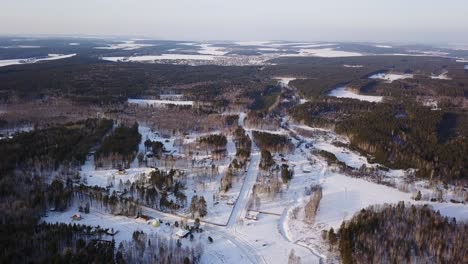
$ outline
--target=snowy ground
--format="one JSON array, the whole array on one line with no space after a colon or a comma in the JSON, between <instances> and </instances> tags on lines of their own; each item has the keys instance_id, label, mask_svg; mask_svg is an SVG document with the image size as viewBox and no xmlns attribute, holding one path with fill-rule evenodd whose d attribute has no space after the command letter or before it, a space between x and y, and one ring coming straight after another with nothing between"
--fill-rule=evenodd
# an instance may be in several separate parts
<instances>
[{"instance_id":1,"label":"snowy ground","mask_svg":"<svg viewBox=\"0 0 468 264\"><path fill-rule=\"evenodd\" d=\"M446 80L450 80L452 79L448 76L448 72L446 71L438 75L430 75L432 76L429 78L433 79Z\"/></svg>"},{"instance_id":2,"label":"snowy ground","mask_svg":"<svg viewBox=\"0 0 468 264\"><path fill-rule=\"evenodd\" d=\"M384 48L389 49L393 47L389 45L383 45L379 44L381 45L376 45L374 46L380 48Z\"/></svg>"},{"instance_id":3,"label":"snowy ground","mask_svg":"<svg viewBox=\"0 0 468 264\"><path fill-rule=\"evenodd\" d=\"M343 220L349 219L361 209L373 204L394 203L401 201L422 204L428 203L445 215L455 217L459 220L468 220L468 208L465 204L441 203L422 201L417 202L412 199L413 192L404 192L399 189L377 184L363 179L353 178L337 172L322 159L311 154L312 148L325 150L335 154L338 159L353 167L364 165L372 167L366 158L342 146L338 147L333 142L349 143L346 138L336 135L333 131L292 124L289 129L299 135L291 140L296 146L294 152L285 156L284 161L294 169L294 176L288 185L284 185L281 193L274 197L261 199L259 219L255 221L245 219L247 205L258 171L259 153L255 146L245 179L241 178L236 182L228 194L238 197L234 207L228 205L224 202L214 205L211 200L211 196L218 189L219 178L214 181L209 180L201 185L195 176L189 176L187 182L187 196L192 197L191 190L197 190L196 195L204 195L207 200L209 215L203 219L206 232L196 236L195 241L202 241L206 250L200 263L286 263L291 250L302 259L302 263L318 263L328 252L321 240L321 231L330 227L338 228ZM92 208L91 214L84 214L80 223L111 228L119 231L115 238L117 242L131 238L134 229L167 237L173 237L176 231L173 227L164 226L155 228L141 220L106 214ZM308 199L305 188L319 183L323 186L323 195L314 224L304 222L303 208L299 210L296 218L292 218L292 210L296 207L302 208ZM88 184L106 185L110 174L117 174L115 170L93 171L93 177L88 177ZM70 216L78 210L73 208L64 213L51 213L43 221L71 223ZM163 213L145 207L144 213L172 223L176 220L181 220L179 216ZM143 136L142 142L147 138L157 140L168 139L140 124L140 132ZM124 175L116 175L131 181L141 173L147 172L148 168L137 168L132 166ZM236 152L232 139L228 136L228 158L218 164L221 171ZM386 176L397 178L403 178L407 172L390 170ZM423 182L419 182L412 187L423 190L423 196L431 195ZM194 143L199 135L192 134L184 137L184 144ZM174 144L175 138L171 137L165 145L168 149L180 151ZM82 168L83 172L92 171L93 165L88 163ZM299 130L314 132L311 136L302 136ZM208 234L216 241L212 244L206 243ZM274 159L278 164L282 162L279 156L275 154ZM275 133L288 134L287 130L282 129ZM183 240L183 245L191 246L189 241ZM244 113L238 121L242 126ZM205 153L199 153L200 158Z\"/></svg>"},{"instance_id":4,"label":"snowy ground","mask_svg":"<svg viewBox=\"0 0 468 264\"><path fill-rule=\"evenodd\" d=\"M216 47L210 44L200 44L200 46L201 50L197 51L198 53L203 54L219 56L225 55L228 52L222 47Z\"/></svg>"},{"instance_id":5,"label":"snowy ground","mask_svg":"<svg viewBox=\"0 0 468 264\"><path fill-rule=\"evenodd\" d=\"M119 232L114 236L117 246L122 240L131 241L133 232L136 231L142 231L148 234L154 234L169 239L177 240L176 233L178 229L174 225L175 221L180 221L183 219L154 211L146 212L145 213L157 219L163 220L163 224L158 227L154 227L146 222L146 220L130 218L122 216L115 216L102 212L92 207L89 214L81 214L83 219L79 221L75 221L71 220L71 216L79 211L75 207L66 212L50 212L47 217L43 217L43 221L50 223L76 223L112 229ZM255 258L250 251L248 247L244 246L234 237L223 233L214 228L202 224L202 228L206 231L202 233L195 233L193 242L186 238L181 240L183 246L192 247L198 243L202 244L204 251L201 259L201 263L255 263ZM208 236L212 236L214 243L208 243ZM170 226L166 226L165 223L170 223Z\"/></svg>"},{"instance_id":6,"label":"snowy ground","mask_svg":"<svg viewBox=\"0 0 468 264\"><path fill-rule=\"evenodd\" d=\"M145 55L141 56L121 57L102 57L102 60L104 60L116 62L153 62L167 60L206 60L210 61L215 59L213 55L207 55L185 54L163 54L161 55Z\"/></svg>"},{"instance_id":7,"label":"snowy ground","mask_svg":"<svg viewBox=\"0 0 468 264\"><path fill-rule=\"evenodd\" d=\"M394 81L404 79L413 78L413 75L411 74L390 73L377 73L379 74L375 74L369 77L371 79L379 79L384 80L390 83Z\"/></svg>"},{"instance_id":8,"label":"snowy ground","mask_svg":"<svg viewBox=\"0 0 468 264\"><path fill-rule=\"evenodd\" d=\"M163 142L165 149L181 160L192 161L194 165L187 168L188 173L185 181L188 204L193 195L204 195L208 206L208 215L202 219L206 232L196 236L196 241L204 241L205 252L200 263L287 263L291 249L302 259L302 263L318 263L327 255L327 249L321 239L321 231L331 227L338 228L344 220L350 219L356 212L370 205L403 201L418 204L429 204L446 216L456 217L458 221L468 221L468 205L445 202L427 202L436 195L427 182L421 181L411 184L406 191L373 182L366 178L354 178L339 172L338 168L329 165L321 158L313 154L311 150L324 150L334 154L341 161L354 168L359 168L363 165L377 169L377 164L370 164L367 158L347 148L348 139L329 130L316 128L290 123L288 127L274 131L262 130L271 133L287 135L293 131L295 135L290 142L296 146L294 151L281 157L277 153L273 157L277 164L286 163L294 170L294 177L287 185L283 183L281 192L275 196L260 195L260 203L256 202L252 209L260 212L258 221L245 219L252 193L252 188L258 179L260 154L254 143L250 160L246 172L234 178L233 186L224 197L220 199L219 186L220 179L235 154L235 148L232 138L228 135L227 152L226 157L218 160L212 159L206 150L190 151L184 148L196 145L197 138L209 134L164 135L140 123L139 130L142 137L138 152L144 152L144 140L149 139ZM105 214L92 207L91 214L84 214L80 223L113 228L120 231L116 236L117 241L129 239L134 230L157 233L162 236L173 237L175 232L174 228L164 226L156 229L141 220ZM133 181L152 170L141 165L135 160L124 174L120 174L115 170L95 170L91 155L82 169L82 175L86 175L88 185L108 186L111 180L115 190L121 181ZM310 195L304 188L319 184L323 187L323 196L314 222L308 224L304 219L303 208ZM183 215L188 215L187 209L181 209L174 214L162 213L150 208L144 207L144 213L172 223ZM399 186L410 171L394 170L384 171L380 173L388 180ZM77 211L75 207L64 213L51 213L44 220L48 222L71 222L70 216ZM197 168L211 167L211 163L216 166L217 172L213 175L197 172ZM443 197L446 202L452 198L460 199L459 195L449 188ZM417 190L421 190L424 201L414 201L413 197ZM293 78L278 78L281 85L286 86ZM245 112L239 113L239 125L244 126ZM208 234L216 241L212 244L206 243ZM236 200L234 206L226 204L229 199ZM298 213L293 216L293 208L299 208ZM190 242L183 240L183 244L190 246ZM252 129L246 129L251 136ZM212 131L209 133L220 133L220 131Z\"/></svg>"},{"instance_id":9,"label":"snowy ground","mask_svg":"<svg viewBox=\"0 0 468 264\"><path fill-rule=\"evenodd\" d=\"M359 56L363 56L363 53L345 51L341 50L337 50L333 48L318 48L314 49L310 48L309 49L305 48L306 49L299 49L298 54L283 54L280 56L292 56L307 57L311 56L316 57L325 57L329 58L340 57L348 57Z\"/></svg>"},{"instance_id":10,"label":"snowy ground","mask_svg":"<svg viewBox=\"0 0 468 264\"><path fill-rule=\"evenodd\" d=\"M39 48L42 46L30 45L17 45L13 46L0 46L0 48L9 49L19 48L22 49L30 49Z\"/></svg>"},{"instance_id":11,"label":"snowy ground","mask_svg":"<svg viewBox=\"0 0 468 264\"><path fill-rule=\"evenodd\" d=\"M36 58L18 59L0 60L0 67L2 67L12 65L29 64L38 62L43 61L47 61L63 59L69 58L74 56L77 54L65 54L67 55L61 54L48 54L48 56L46 57Z\"/></svg>"},{"instance_id":12,"label":"snowy ground","mask_svg":"<svg viewBox=\"0 0 468 264\"><path fill-rule=\"evenodd\" d=\"M267 45L271 43L270 41L240 41L238 42L234 42L234 44L236 44L240 46L263 46Z\"/></svg>"},{"instance_id":13,"label":"snowy ground","mask_svg":"<svg viewBox=\"0 0 468 264\"><path fill-rule=\"evenodd\" d=\"M117 50L133 50L145 47L155 46L151 44L143 44L135 43L135 41L134 40L130 40L128 41L124 41L121 43L111 44L107 46L101 47L95 47L95 49Z\"/></svg>"},{"instance_id":14,"label":"snowy ground","mask_svg":"<svg viewBox=\"0 0 468 264\"><path fill-rule=\"evenodd\" d=\"M283 86L287 87L291 81L298 79L294 77L277 77L273 79L275 79L278 80L281 86Z\"/></svg>"},{"instance_id":15,"label":"snowy ground","mask_svg":"<svg viewBox=\"0 0 468 264\"><path fill-rule=\"evenodd\" d=\"M343 220L349 219L361 209L373 204L395 203L402 201L418 204L429 204L443 215L456 218L460 221L468 221L468 205L444 202L415 201L413 197L416 190L420 190L426 196L426 200L435 195L425 181L418 182L412 185L407 193L397 189L365 180L346 176L329 167L325 161L312 155L307 155L309 150L304 148L303 143L296 151L285 158L291 165L295 165L295 175L289 186L288 192L283 194L275 201L262 202L262 210L273 211L275 204L285 206L287 213L282 224L284 232L288 239L307 246L325 255L326 251L320 237L321 230L329 229L330 227L339 228ZM334 154L338 160L345 162L349 166L358 168L362 165L369 167L376 167L368 162L366 158L344 147L337 147L332 143L336 141L347 143L341 138L330 131L319 130L327 134L320 134L311 138L303 137L304 141L312 144L313 148L325 150ZM304 223L303 207L308 198L304 193L304 187L319 182L323 188L323 197L320 203L316 218L313 224ZM407 172L400 170L391 170L383 173L386 177L393 178L397 181L401 181ZM292 209L298 205L301 209L296 219L291 216ZM449 191L444 198L447 202L455 194ZM303 129L307 126L292 126L292 131L296 128ZM281 211L276 208L276 212ZM298 153L302 150L302 154ZM287 206L288 200L290 204Z\"/></svg>"},{"instance_id":16,"label":"snowy ground","mask_svg":"<svg viewBox=\"0 0 468 264\"><path fill-rule=\"evenodd\" d=\"M350 68L361 68L365 66L362 65L356 65L348 64L344 64L343 67Z\"/></svg>"},{"instance_id":17,"label":"snowy ground","mask_svg":"<svg viewBox=\"0 0 468 264\"><path fill-rule=\"evenodd\" d=\"M179 105L192 106L194 102L192 101L182 101L164 100L160 100L140 99L130 99L130 98L127 100L129 104L134 104L142 106L149 106L168 105Z\"/></svg>"},{"instance_id":18,"label":"snowy ground","mask_svg":"<svg viewBox=\"0 0 468 264\"><path fill-rule=\"evenodd\" d=\"M380 102L383 100L383 96L379 96L363 95L356 93L352 90L345 87L338 87L330 92L328 95L331 96L339 98L348 98L357 99L363 101L376 102Z\"/></svg>"}]
</instances>

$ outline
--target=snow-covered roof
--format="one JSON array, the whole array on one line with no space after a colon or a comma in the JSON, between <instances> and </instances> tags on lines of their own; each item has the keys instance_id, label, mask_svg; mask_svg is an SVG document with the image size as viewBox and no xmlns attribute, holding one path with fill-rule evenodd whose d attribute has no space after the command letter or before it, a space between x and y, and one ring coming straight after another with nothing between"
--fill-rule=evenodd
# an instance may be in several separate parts
<instances>
[{"instance_id":1,"label":"snow-covered roof","mask_svg":"<svg viewBox=\"0 0 468 264\"><path fill-rule=\"evenodd\" d=\"M176 236L181 237L185 237L189 232L188 230L179 229L176 233Z\"/></svg>"}]
</instances>

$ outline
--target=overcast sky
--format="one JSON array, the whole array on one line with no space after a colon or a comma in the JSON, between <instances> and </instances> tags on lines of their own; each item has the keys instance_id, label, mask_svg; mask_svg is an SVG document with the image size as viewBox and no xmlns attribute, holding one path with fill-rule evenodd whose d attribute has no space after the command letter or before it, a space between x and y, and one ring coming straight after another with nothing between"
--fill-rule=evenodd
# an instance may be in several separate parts
<instances>
[{"instance_id":1,"label":"overcast sky","mask_svg":"<svg viewBox=\"0 0 468 264\"><path fill-rule=\"evenodd\" d=\"M305 40L427 42L468 42L468 0L274 0L0 0L0 34L52 34L121 35L144 36L162 39L193 40Z\"/></svg>"}]
</instances>

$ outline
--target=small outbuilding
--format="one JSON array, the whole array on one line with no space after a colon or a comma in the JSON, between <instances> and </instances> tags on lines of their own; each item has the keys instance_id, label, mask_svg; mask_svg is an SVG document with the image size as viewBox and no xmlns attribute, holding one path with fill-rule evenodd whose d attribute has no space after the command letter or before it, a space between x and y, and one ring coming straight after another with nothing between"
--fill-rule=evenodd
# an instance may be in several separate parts
<instances>
[{"instance_id":1,"label":"small outbuilding","mask_svg":"<svg viewBox=\"0 0 468 264\"><path fill-rule=\"evenodd\" d=\"M78 221L82 219L82 218L80 214L76 214L72 215L71 219L74 221Z\"/></svg>"},{"instance_id":2,"label":"small outbuilding","mask_svg":"<svg viewBox=\"0 0 468 264\"><path fill-rule=\"evenodd\" d=\"M182 229L180 229L176 232L176 236L180 238L184 238L188 236L190 232L190 231Z\"/></svg>"},{"instance_id":3,"label":"small outbuilding","mask_svg":"<svg viewBox=\"0 0 468 264\"><path fill-rule=\"evenodd\" d=\"M245 218L251 220L258 220L258 218L259 212L252 211L248 211Z\"/></svg>"}]
</instances>

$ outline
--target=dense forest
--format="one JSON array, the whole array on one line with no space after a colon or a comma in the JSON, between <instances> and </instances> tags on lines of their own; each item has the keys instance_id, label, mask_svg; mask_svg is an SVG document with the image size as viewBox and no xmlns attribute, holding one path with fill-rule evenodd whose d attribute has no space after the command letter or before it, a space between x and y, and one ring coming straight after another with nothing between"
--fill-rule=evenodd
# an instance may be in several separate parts
<instances>
[{"instance_id":1,"label":"dense forest","mask_svg":"<svg viewBox=\"0 0 468 264\"><path fill-rule=\"evenodd\" d=\"M199 143L208 145L216 149L221 149L225 148L227 143L227 139L225 135L219 134L214 134L210 135L201 137L198 139Z\"/></svg>"},{"instance_id":2,"label":"dense forest","mask_svg":"<svg viewBox=\"0 0 468 264\"><path fill-rule=\"evenodd\" d=\"M46 208L53 207L57 210L63 210L67 207L72 196L72 184L69 178L65 183L55 178L49 186L46 182L50 179L49 173L62 165L78 166L84 162L86 155L92 147L99 143L101 139L112 127L112 120L104 120L91 119L82 121L19 134L12 138L0 141L0 152L2 156L0 179L0 252L0 263L58 263L69 262L73 259L76 263L107 262L113 259L113 245L93 240L99 238L97 233L91 233L89 227L38 224L39 218L44 215ZM49 172L42 175L42 171Z\"/></svg>"},{"instance_id":3,"label":"dense forest","mask_svg":"<svg viewBox=\"0 0 468 264\"><path fill-rule=\"evenodd\" d=\"M334 127L336 131L349 137L351 141L351 147L359 151L370 154L372 162L377 162L392 168L418 168L417 176L428 178L436 178L446 180L466 180L468 168L468 145L466 135L468 135L467 118L464 113L443 111L433 111L429 108L407 101L399 104L387 103L372 103L349 99L324 99L314 100L291 109L290 114L297 120L312 126Z\"/></svg>"},{"instance_id":4,"label":"dense forest","mask_svg":"<svg viewBox=\"0 0 468 264\"><path fill-rule=\"evenodd\" d=\"M252 131L253 139L255 143L259 148L263 150L267 150L271 152L285 152L290 151L292 147L295 147L289 141L287 136L283 135L273 134L265 132L259 131Z\"/></svg>"},{"instance_id":5,"label":"dense forest","mask_svg":"<svg viewBox=\"0 0 468 264\"><path fill-rule=\"evenodd\" d=\"M124 103L128 98L143 97L158 97L163 88L168 87L184 94L189 98L204 101L210 101L234 88L240 92L245 88L247 92L252 89L263 89L264 85L256 76L257 67L216 66L212 65L194 67L185 65L157 64L129 63L112 63L103 61L85 56L76 56L70 59L54 61L43 63L0 68L0 101L11 102L19 100L28 100L39 99L51 96L71 98L73 101L97 104Z\"/></svg>"},{"instance_id":6,"label":"dense forest","mask_svg":"<svg viewBox=\"0 0 468 264\"><path fill-rule=\"evenodd\" d=\"M54 224L47 224L43 223L19 229L9 239L9 243L2 243L0 258L0 263L102 263L114 263L114 242L106 236L106 231L102 229L88 226L78 225ZM2 241L7 238L2 235ZM101 240L101 238L105 238L110 240Z\"/></svg>"},{"instance_id":7,"label":"dense forest","mask_svg":"<svg viewBox=\"0 0 468 264\"><path fill-rule=\"evenodd\" d=\"M281 92L281 88L279 86L275 85L268 85L268 86L264 88L264 90L250 92L249 97L249 98L253 99L253 103L249 106L252 110L261 111L266 111L275 104Z\"/></svg>"},{"instance_id":8,"label":"dense forest","mask_svg":"<svg viewBox=\"0 0 468 264\"><path fill-rule=\"evenodd\" d=\"M104 139L101 145L95 154L95 159L98 163L98 166L102 166L109 165L111 162L111 167L116 168L127 168L137 155L138 150L138 146L141 140L141 136L138 131L138 124L136 123L129 127L124 125L120 125L108 136Z\"/></svg>"},{"instance_id":9,"label":"dense forest","mask_svg":"<svg viewBox=\"0 0 468 264\"><path fill-rule=\"evenodd\" d=\"M362 210L350 220L343 223L336 234L333 229L324 234L333 249L336 244L343 264L362 263L466 263L468 259L468 254L466 246L468 242L468 225L464 223L456 223L456 220L444 217L427 206L406 205L402 202L396 205L373 206Z\"/></svg>"},{"instance_id":10,"label":"dense forest","mask_svg":"<svg viewBox=\"0 0 468 264\"><path fill-rule=\"evenodd\" d=\"M11 139L0 140L0 172L5 173L20 168L24 169L33 168L41 170L48 169L57 169L58 165L67 162L73 165L81 165L85 160L90 148L99 143L101 139L112 127L112 120L105 120L89 119L87 120L63 125L40 130L34 130L30 132L20 133Z\"/></svg>"},{"instance_id":11,"label":"dense forest","mask_svg":"<svg viewBox=\"0 0 468 264\"><path fill-rule=\"evenodd\" d=\"M358 117L345 120L337 125L337 132L350 136L352 146L373 155L375 161L394 168L408 168L415 167L419 168L417 176L428 178L438 178L446 180L460 179L465 180L468 173L468 142L466 138L466 123L462 122L440 126L446 119L452 117L440 111L433 111L424 107L409 104L404 107L404 113L400 107L386 106L379 107ZM452 128L462 133L449 133ZM467 120L465 116L460 115L459 118Z\"/></svg>"}]
</instances>

